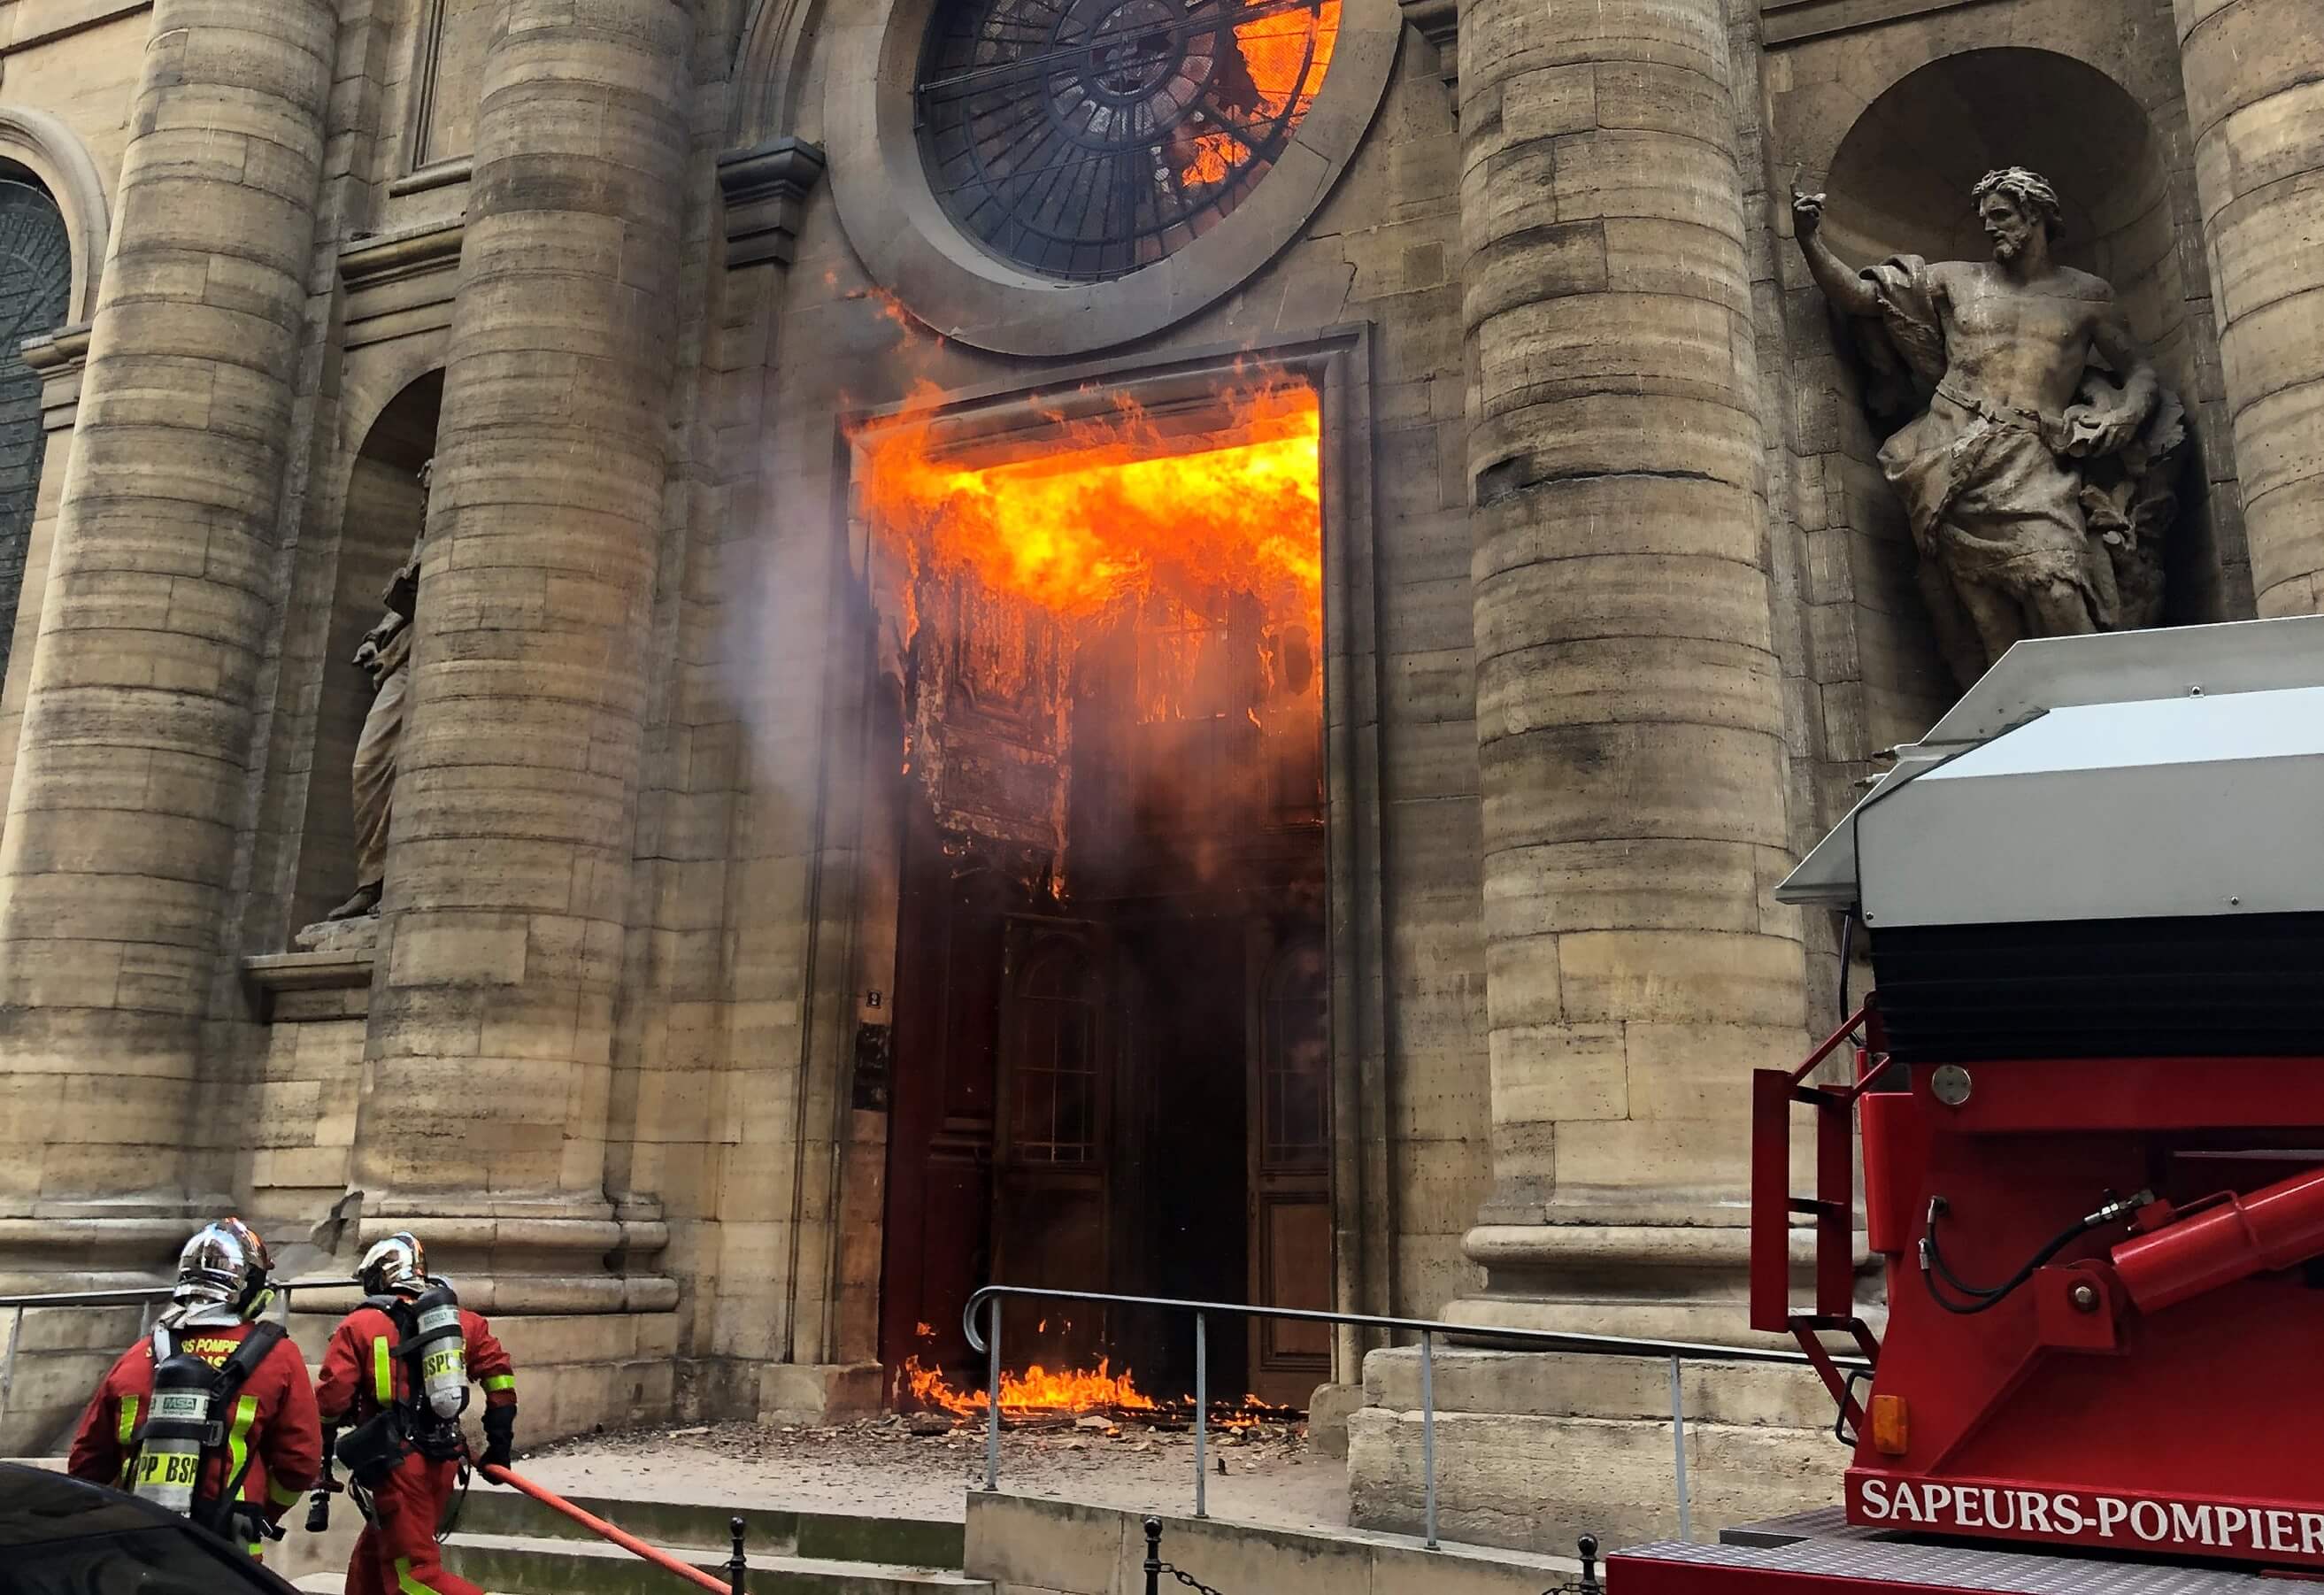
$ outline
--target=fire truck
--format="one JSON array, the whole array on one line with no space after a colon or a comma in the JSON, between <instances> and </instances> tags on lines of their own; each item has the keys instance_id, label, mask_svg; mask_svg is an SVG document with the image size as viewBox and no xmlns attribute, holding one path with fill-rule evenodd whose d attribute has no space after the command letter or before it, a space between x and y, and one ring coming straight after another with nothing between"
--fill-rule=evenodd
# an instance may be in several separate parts
<instances>
[{"instance_id":1,"label":"fire truck","mask_svg":"<svg viewBox=\"0 0 2324 1595\"><path fill-rule=\"evenodd\" d=\"M1895 763L1776 892L1783 902L1841 912L1869 949L1873 989L1837 1035L1796 1071L1760 1071L1753 1087L1751 1326L1794 1336L1829 1385L1851 1454L1840 1502L1812 1513L1727 1531L1718 1544L1646 1544L1608 1559L1609 1595L1782 1595L1902 1589L2025 1595L2264 1595L2288 1577L2324 1580L2324 617L2023 642ZM1859 1269L1886 1273L1885 1323L1858 1305ZM1812 1229L1812 1280L1793 1277L1794 1229ZM1869 1375L1832 1358L1833 1346L1869 1359Z\"/></svg>"}]
</instances>

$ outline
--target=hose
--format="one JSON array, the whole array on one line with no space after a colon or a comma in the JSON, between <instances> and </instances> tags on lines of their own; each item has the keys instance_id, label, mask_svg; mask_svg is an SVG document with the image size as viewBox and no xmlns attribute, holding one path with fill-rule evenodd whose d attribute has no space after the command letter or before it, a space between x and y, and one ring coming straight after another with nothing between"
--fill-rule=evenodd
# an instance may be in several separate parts
<instances>
[{"instance_id":1,"label":"hose","mask_svg":"<svg viewBox=\"0 0 2324 1595\"><path fill-rule=\"evenodd\" d=\"M610 1542L659 1568L720 1595L731 1595L733 1586L656 1548L505 1468L484 1463L479 1470L485 1477L516 1489L558 1512Z\"/></svg>"},{"instance_id":2,"label":"hose","mask_svg":"<svg viewBox=\"0 0 2324 1595\"><path fill-rule=\"evenodd\" d=\"M1932 1197L1929 1205L1926 1231L1919 1248L1924 1277L1933 1273L1927 1282L1931 1296L1941 1309L1957 1315L1977 1315L1996 1306L2022 1286L2041 1268L2080 1238L2153 1202L2152 1193L2142 1192L2128 1199L2111 1198L2096 1212L2080 1218L2049 1240L2000 1286L1985 1288L1969 1284L1953 1273L1942 1258L1938 1233L1938 1221L1950 1206L1941 1195ZM1972 1299L1968 1304L1950 1300L1936 1287L1939 1277L1953 1290Z\"/></svg>"}]
</instances>

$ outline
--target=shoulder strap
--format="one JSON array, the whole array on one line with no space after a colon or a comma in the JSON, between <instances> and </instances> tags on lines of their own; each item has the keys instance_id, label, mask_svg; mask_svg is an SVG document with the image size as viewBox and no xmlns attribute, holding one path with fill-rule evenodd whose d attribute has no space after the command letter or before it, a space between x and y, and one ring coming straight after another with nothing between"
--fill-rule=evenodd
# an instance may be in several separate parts
<instances>
[{"instance_id":1,"label":"shoulder strap","mask_svg":"<svg viewBox=\"0 0 2324 1595\"><path fill-rule=\"evenodd\" d=\"M264 1320L253 1326L221 1368L217 1392L218 1400L231 1403L242 1387L276 1347L286 1338L287 1332L280 1323Z\"/></svg>"}]
</instances>

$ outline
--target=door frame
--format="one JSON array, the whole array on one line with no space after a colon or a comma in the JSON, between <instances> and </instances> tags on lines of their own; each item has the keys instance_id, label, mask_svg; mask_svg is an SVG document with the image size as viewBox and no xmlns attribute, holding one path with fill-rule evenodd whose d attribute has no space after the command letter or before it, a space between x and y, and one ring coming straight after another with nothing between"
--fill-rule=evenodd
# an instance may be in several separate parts
<instances>
[{"instance_id":1,"label":"door frame","mask_svg":"<svg viewBox=\"0 0 2324 1595\"><path fill-rule=\"evenodd\" d=\"M864 998L893 987L896 902L878 839L864 834L868 816L891 816L895 762L869 727L903 642L897 619L901 573L884 558L853 489L859 437L908 419L926 427L932 447L970 456L1037 446L1060 418L1102 419L1126 392L1159 425L1197 430L1217 414L1216 392L1262 376L1307 383L1318 394L1321 414L1327 955L1333 1095L1331 1196L1335 1308L1375 1314L1390 1314L1397 1271L1395 1208L1390 1177L1389 1045L1381 851L1383 779L1377 707L1388 692L1380 651L1375 526L1373 387L1370 323L1351 323L1300 338L1094 361L1047 375L1038 383L1008 381L949 392L934 414L900 401L835 417L835 456L844 492L844 595L832 631L834 709L852 724L842 751L825 756L817 873L845 870L844 936L817 938L808 973L809 1013L830 1015L807 1049L835 1102L850 1101L857 1027L886 1022ZM844 1229L884 1250L886 1125L858 1111L841 1134L872 1156L833 1157L827 1197ZM844 1316L877 1323L881 1270L842 1267L862 1240L831 1248L825 1297ZM1332 1378L1351 1381L1378 1334L1342 1325L1333 1332Z\"/></svg>"}]
</instances>

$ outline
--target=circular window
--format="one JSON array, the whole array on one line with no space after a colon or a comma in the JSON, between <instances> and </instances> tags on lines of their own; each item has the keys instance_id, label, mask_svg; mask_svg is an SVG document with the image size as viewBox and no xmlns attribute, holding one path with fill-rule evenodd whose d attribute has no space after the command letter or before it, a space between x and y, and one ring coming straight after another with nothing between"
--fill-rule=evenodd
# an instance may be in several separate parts
<instances>
[{"instance_id":1,"label":"circular window","mask_svg":"<svg viewBox=\"0 0 2324 1595\"><path fill-rule=\"evenodd\" d=\"M1167 258L1209 231L1242 204L1287 149L1322 86L1339 32L1341 0L950 0L936 8L917 83L922 155L936 198L954 221L991 253L1048 278L1084 281L1117 279Z\"/></svg>"}]
</instances>

